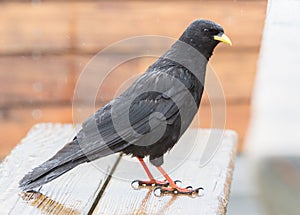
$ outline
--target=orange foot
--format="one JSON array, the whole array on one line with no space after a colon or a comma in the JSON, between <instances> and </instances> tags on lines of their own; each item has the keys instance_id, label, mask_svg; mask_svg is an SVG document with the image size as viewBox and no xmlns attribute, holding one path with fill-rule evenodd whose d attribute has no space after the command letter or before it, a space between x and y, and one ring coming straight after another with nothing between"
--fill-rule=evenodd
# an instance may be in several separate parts
<instances>
[{"instance_id":1,"label":"orange foot","mask_svg":"<svg viewBox=\"0 0 300 215\"><path fill-rule=\"evenodd\" d=\"M189 186L185 188L181 188L177 186L173 186L175 187L158 187L154 189L154 195L157 196L162 196L164 194L173 194L178 195L176 194L188 195L195 196L199 195L199 191L204 189L201 187L194 189L190 186Z\"/></svg>"},{"instance_id":2,"label":"orange foot","mask_svg":"<svg viewBox=\"0 0 300 215\"><path fill-rule=\"evenodd\" d=\"M152 179L148 181L138 180L136 180L132 181L131 185L134 189L138 189L140 187L152 186L153 187L157 186L162 187L167 187L169 186L169 182L167 180L161 181L153 179Z\"/></svg>"}]
</instances>

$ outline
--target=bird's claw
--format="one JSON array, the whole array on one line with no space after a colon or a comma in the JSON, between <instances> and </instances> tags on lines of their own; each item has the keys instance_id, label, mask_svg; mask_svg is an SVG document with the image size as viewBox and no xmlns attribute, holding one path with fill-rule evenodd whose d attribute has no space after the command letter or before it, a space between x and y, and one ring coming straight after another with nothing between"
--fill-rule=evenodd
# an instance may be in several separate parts
<instances>
[{"instance_id":1,"label":"bird's claw","mask_svg":"<svg viewBox=\"0 0 300 215\"><path fill-rule=\"evenodd\" d=\"M182 183L182 181L180 180L176 180L173 182L177 185Z\"/></svg>"},{"instance_id":2,"label":"bird's claw","mask_svg":"<svg viewBox=\"0 0 300 215\"><path fill-rule=\"evenodd\" d=\"M140 181L139 180L135 180L131 182L131 187L136 190L138 189L140 185Z\"/></svg>"},{"instance_id":3,"label":"bird's claw","mask_svg":"<svg viewBox=\"0 0 300 215\"><path fill-rule=\"evenodd\" d=\"M194 189L193 190L192 186L188 186L188 187L181 189L183 188L179 188L163 187L156 187L154 190L154 195L158 197L162 196L162 195L166 194L179 195L177 194L186 195L190 195L191 197L195 197L199 195L199 191L204 189L201 187Z\"/></svg>"},{"instance_id":4,"label":"bird's claw","mask_svg":"<svg viewBox=\"0 0 300 215\"><path fill-rule=\"evenodd\" d=\"M164 181L156 181L158 180L150 181L134 180L133 182L132 180L131 187L134 189L139 189L141 187L150 187L148 186L155 187L168 187L169 185L169 184L166 180Z\"/></svg>"}]
</instances>

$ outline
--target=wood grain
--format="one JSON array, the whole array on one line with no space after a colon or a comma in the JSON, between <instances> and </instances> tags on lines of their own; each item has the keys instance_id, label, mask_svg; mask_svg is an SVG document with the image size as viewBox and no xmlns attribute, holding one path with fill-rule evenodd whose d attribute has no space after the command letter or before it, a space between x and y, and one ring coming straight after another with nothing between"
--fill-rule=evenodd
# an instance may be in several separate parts
<instances>
[{"instance_id":1,"label":"wood grain","mask_svg":"<svg viewBox=\"0 0 300 215\"><path fill-rule=\"evenodd\" d=\"M93 212L93 214L171 214L182 214L183 211L191 213L196 211L202 214L224 214L227 205L237 144L237 136L235 132L228 130L224 131L209 160L203 161L205 149L212 141L211 137L215 134L221 134L220 130L198 129L189 129L177 145L165 158L165 167L173 177L183 179L185 184L191 184L205 187L204 194L200 197L193 198L185 196L163 196L159 198L154 196L151 189L134 190L130 186L130 181L136 178L143 178L142 170L137 162L128 156L121 157L121 162L117 162L117 155L109 156L90 163L83 164L42 187L39 192L32 192L22 193L18 187L18 182L23 175L55 154L64 144L72 139L79 127L75 127L70 124L63 125L47 123L34 126L28 134L21 142L0 165L1 176L0 181L0 208L2 213L9 214L85 214ZM109 173L113 177L107 177Z\"/></svg>"},{"instance_id":2,"label":"wood grain","mask_svg":"<svg viewBox=\"0 0 300 215\"><path fill-rule=\"evenodd\" d=\"M95 162L81 165L80 167L74 169L55 180L43 186L39 193L22 193L18 187L18 181L29 171L51 157L64 145L74 137L77 128L71 125L53 124L38 124L32 128L28 134L21 142L0 165L1 176L0 181L0 203L1 213L6 214L57 214L61 213L66 214L87 214L91 207L107 177L108 174L116 161L117 156L110 156Z\"/></svg>"},{"instance_id":3,"label":"wood grain","mask_svg":"<svg viewBox=\"0 0 300 215\"><path fill-rule=\"evenodd\" d=\"M204 186L203 196L193 198L185 196L173 196L167 195L160 197L154 197L152 188L142 188L136 191L130 187L130 182L135 179L147 179L145 174L137 161L123 156L101 198L93 215L108 214L204 214L225 214L229 193L235 155L236 139L236 134L230 131L226 131L217 151L215 155L207 165L203 166L200 165L201 156L204 146L213 130L208 130L190 129L170 153L165 156L165 167L173 178L183 180L182 186L192 185L195 187ZM150 164L150 168L157 178L161 178Z\"/></svg>"}]
</instances>

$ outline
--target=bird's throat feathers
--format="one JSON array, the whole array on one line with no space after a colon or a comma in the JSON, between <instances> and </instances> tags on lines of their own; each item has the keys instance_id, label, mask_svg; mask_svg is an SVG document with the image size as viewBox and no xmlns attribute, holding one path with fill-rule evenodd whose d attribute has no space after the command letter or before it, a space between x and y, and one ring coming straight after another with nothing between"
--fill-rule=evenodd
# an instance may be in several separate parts
<instances>
[{"instance_id":1,"label":"bird's throat feathers","mask_svg":"<svg viewBox=\"0 0 300 215\"><path fill-rule=\"evenodd\" d=\"M190 45L179 40L177 42L173 44L171 48L162 56L162 58L171 60L172 61L184 67L194 74L197 77L201 77L205 75L206 68L208 61L208 59L200 52L196 49ZM203 79L202 77L201 80Z\"/></svg>"}]
</instances>

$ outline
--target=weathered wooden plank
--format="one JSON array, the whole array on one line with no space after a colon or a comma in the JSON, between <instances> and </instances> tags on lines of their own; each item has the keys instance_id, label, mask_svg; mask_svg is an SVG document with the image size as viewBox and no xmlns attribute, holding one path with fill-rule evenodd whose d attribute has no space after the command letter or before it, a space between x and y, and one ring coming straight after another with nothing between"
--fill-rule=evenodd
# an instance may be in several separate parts
<instances>
[{"instance_id":1,"label":"weathered wooden plank","mask_svg":"<svg viewBox=\"0 0 300 215\"><path fill-rule=\"evenodd\" d=\"M233 171L237 136L233 131L225 131L223 138L220 140L218 149L210 162L201 167L201 155L209 137L212 132L219 132L216 130L208 130L190 129L179 142L170 153L165 156L165 167L174 179L181 179L185 186L192 185L195 187L200 186L204 187L204 192L202 196L194 198L183 196L168 196L156 197L152 194L153 189L144 188L139 190L131 189L130 182L135 179L146 179L146 176L136 160L125 157L122 158L106 188L93 214L97 215L104 214L210 214L225 214ZM158 173L152 168L153 173ZM207 143L212 145L212 142Z\"/></svg>"},{"instance_id":2,"label":"weathered wooden plank","mask_svg":"<svg viewBox=\"0 0 300 215\"><path fill-rule=\"evenodd\" d=\"M72 170L64 175L42 187L39 194L35 194L31 195L22 193L18 187L18 182L28 171L37 166L52 156L65 144L73 138L77 129L70 124L66 125L58 124L37 124L22 141L0 165L1 178L0 179L0 210L2 214L57 214L61 213L66 214L87 214L91 207L98 193L106 179L109 172L115 163L117 156L110 156L95 162L81 165L80 167Z\"/></svg>"},{"instance_id":3,"label":"weathered wooden plank","mask_svg":"<svg viewBox=\"0 0 300 215\"><path fill-rule=\"evenodd\" d=\"M191 21L200 17L212 19L222 24L234 42L236 48L248 48L259 47L265 14L266 0L259 1L176 1L176 3L169 1L120 1L114 2L110 1L90 2L57 2L29 3L9 2L1 3L0 26L0 53L4 54L9 53L13 54L18 53L31 53L32 51L45 52L56 52L76 50L78 52L96 52L114 42L133 36L151 34L168 36L177 38ZM133 50L135 47L129 47L123 51Z\"/></svg>"}]
</instances>

